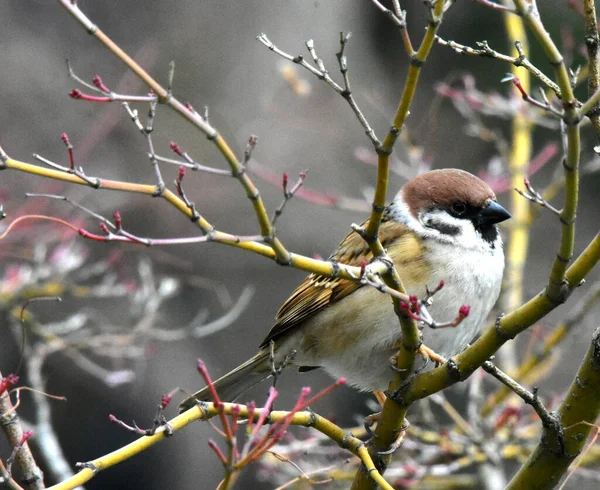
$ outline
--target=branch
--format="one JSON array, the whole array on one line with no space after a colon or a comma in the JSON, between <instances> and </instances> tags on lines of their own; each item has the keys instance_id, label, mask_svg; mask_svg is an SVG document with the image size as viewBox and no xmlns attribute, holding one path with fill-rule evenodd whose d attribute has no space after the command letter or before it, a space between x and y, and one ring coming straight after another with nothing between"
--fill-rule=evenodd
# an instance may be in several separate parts
<instances>
[{"instance_id":1,"label":"branch","mask_svg":"<svg viewBox=\"0 0 600 490\"><path fill-rule=\"evenodd\" d=\"M532 373L545 371L539 366L550 357L557 345L567 338L568 334L576 327L580 325L585 317L600 300L600 282L594 285L584 298L572 307L568 316L548 335L543 344L534 351L531 356L523 360L514 377L518 380L529 379ZM498 406L510 393L509 389L503 387L487 399L485 404L482 408L481 412L483 416L489 415L494 407Z\"/></svg>"},{"instance_id":2,"label":"branch","mask_svg":"<svg viewBox=\"0 0 600 490\"><path fill-rule=\"evenodd\" d=\"M594 0L583 0L583 5L585 24L585 39L588 58L588 68L589 72L588 79L588 97L590 98L600 90L600 70L598 54L599 45L600 41ZM596 99L592 107L584 113L590 120L594 128L599 139L600 139L600 105Z\"/></svg>"},{"instance_id":3,"label":"branch","mask_svg":"<svg viewBox=\"0 0 600 490\"><path fill-rule=\"evenodd\" d=\"M567 146L565 159L563 164L565 179L565 203L561 212L560 219L562 225L560 246L549 277L547 292L550 299L557 302L564 302L570 293L565 281L565 273L573 255L575 232L575 222L578 199L579 179L580 137L580 115L576 107L577 102L574 96L570 77L561 54L541 21L535 1L515 0L515 7L544 50L548 59L554 70L562 95Z\"/></svg>"},{"instance_id":4,"label":"branch","mask_svg":"<svg viewBox=\"0 0 600 490\"><path fill-rule=\"evenodd\" d=\"M517 56L512 56L506 55L495 50L490 47L487 41L476 42L477 49L456 42L451 40L445 40L436 35L436 42L441 45L449 47L458 53L488 58L494 58L511 64L515 67L522 67L538 79L541 83L554 92L559 99L561 99L561 91L558 85L531 63L525 53L527 50L526 39L523 34L522 36L510 36L514 43L517 51ZM508 19L520 21L520 18L515 16L504 17L508 23ZM517 72L513 69L512 73L517 77Z\"/></svg>"},{"instance_id":5,"label":"branch","mask_svg":"<svg viewBox=\"0 0 600 490\"><path fill-rule=\"evenodd\" d=\"M87 31L95 37L145 83L157 95L157 101L169 107L205 134L210 141L214 144L230 166L232 174L236 177L244 189L253 206L257 220L261 229L261 235L269 238L269 246L274 253L276 262L290 266L291 260L290 254L274 234L266 209L258 191L246 173L243 163L235 155L221 135L209 122L192 108L182 103L168 90L164 88L147 73L130 57L91 21L79 8L76 2L69 0L57 0Z\"/></svg>"},{"instance_id":6,"label":"branch","mask_svg":"<svg viewBox=\"0 0 600 490\"><path fill-rule=\"evenodd\" d=\"M594 332L591 344L568 392L556 413L558 427L544 427L542 438L526 462L512 479L507 488L513 490L524 488L549 488L554 486L583 448L590 432L600 412L600 398L597 387L600 386L600 328Z\"/></svg>"},{"instance_id":7,"label":"branch","mask_svg":"<svg viewBox=\"0 0 600 490\"><path fill-rule=\"evenodd\" d=\"M290 266L302 270L320 275L355 280L360 276L360 268L347 266L343 264L334 264L327 261L319 260L298 254L290 253ZM56 170L49 169L12 159L0 146L0 168L7 168L51 179L80 185L89 186L89 184L75 175ZM156 189L154 185L149 185L98 178L98 189L103 189L143 194L152 196ZM220 241L221 243L253 252L276 261L276 255L271 246L253 241L240 241L235 239L235 234ZM161 196L179 211L191 219L194 215L186 203L169 190L165 189ZM202 217L196 221L198 227L202 229L212 229L212 225ZM388 268L385 264L379 264L372 272L382 272Z\"/></svg>"},{"instance_id":8,"label":"branch","mask_svg":"<svg viewBox=\"0 0 600 490\"><path fill-rule=\"evenodd\" d=\"M537 395L537 388L534 388L533 392L531 392L525 388L497 367L491 361L487 361L481 366L485 371L497 379L506 386L513 392L523 399L524 402L531 405L542 421L543 427L553 427L558 433L557 419L546 408Z\"/></svg>"},{"instance_id":9,"label":"branch","mask_svg":"<svg viewBox=\"0 0 600 490\"><path fill-rule=\"evenodd\" d=\"M141 438L104 456L88 462L78 464L81 471L71 478L49 488L48 490L71 490L89 481L99 472L126 460L159 442L167 436L167 431L164 427L159 429L154 435ZM375 468L366 446L361 440L346 432L340 427L312 411L302 411L294 414L289 424L311 427L324 434L356 455L362 460L371 475L381 487L387 490L393 489ZM179 430L197 420L207 420L218 415L221 409L216 407L214 403L201 403L195 408L189 410L169 421L168 423L173 432ZM221 403L224 414L231 415L238 412L239 417L247 418L249 414L247 406L231 403ZM269 424L280 423L289 418L290 413L286 411L271 411L264 422ZM254 409L254 416L258 419L263 413L263 409Z\"/></svg>"},{"instance_id":10,"label":"branch","mask_svg":"<svg viewBox=\"0 0 600 490\"><path fill-rule=\"evenodd\" d=\"M340 51L336 54L344 83L344 88L334 81L325 67L323 60L317 56L313 39L306 41L306 46L317 68L314 67L307 62L302 55L293 56L283 51L273 44L268 38L266 34L262 33L257 38L257 40L278 55L303 67L309 71L319 79L324 81L347 101L352 109L368 137L376 149L380 144L378 138L355 101L350 86L348 74L347 58L344 54L345 47L352 33L345 34L340 33Z\"/></svg>"},{"instance_id":11,"label":"branch","mask_svg":"<svg viewBox=\"0 0 600 490\"><path fill-rule=\"evenodd\" d=\"M27 490L34 490L44 488L43 475L34 458L29 447L27 440L31 433L27 434L22 428L19 417L12 403L4 382L8 378L4 378L0 376L2 389L0 389L0 427L4 433L11 448L16 449L16 453L10 459L14 461L23 475L23 480L27 482L26 486ZM7 463L7 470L10 474L10 464Z\"/></svg>"}]
</instances>

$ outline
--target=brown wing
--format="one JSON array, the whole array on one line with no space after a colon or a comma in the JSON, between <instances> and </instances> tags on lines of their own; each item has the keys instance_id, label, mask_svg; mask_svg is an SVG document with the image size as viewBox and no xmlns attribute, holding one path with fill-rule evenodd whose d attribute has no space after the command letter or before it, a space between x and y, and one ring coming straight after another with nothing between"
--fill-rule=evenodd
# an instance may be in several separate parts
<instances>
[{"instance_id":1,"label":"brown wing","mask_svg":"<svg viewBox=\"0 0 600 490\"><path fill-rule=\"evenodd\" d=\"M305 279L282 306L276 316L276 322L260 347L266 347L271 340L275 340L288 330L293 328L331 304L340 300L362 286L359 282L311 274ZM335 253L328 258L347 265L359 266L364 262L371 262L372 254L366 242L356 233L352 232L345 237L338 247ZM384 220L381 225L379 235L384 247L388 247L392 242L400 238L404 234L411 233L406 227L394 221ZM368 221L362 224L367 226Z\"/></svg>"}]
</instances>

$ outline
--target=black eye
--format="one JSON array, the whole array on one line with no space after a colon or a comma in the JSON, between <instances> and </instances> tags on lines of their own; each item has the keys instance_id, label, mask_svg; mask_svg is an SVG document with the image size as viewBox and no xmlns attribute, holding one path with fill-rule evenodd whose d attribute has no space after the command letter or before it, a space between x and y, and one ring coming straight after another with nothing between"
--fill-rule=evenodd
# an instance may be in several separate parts
<instances>
[{"instance_id":1,"label":"black eye","mask_svg":"<svg viewBox=\"0 0 600 490\"><path fill-rule=\"evenodd\" d=\"M460 216L464 215L467 210L467 206L465 203L461 202L456 202L452 204L451 209L454 215Z\"/></svg>"}]
</instances>

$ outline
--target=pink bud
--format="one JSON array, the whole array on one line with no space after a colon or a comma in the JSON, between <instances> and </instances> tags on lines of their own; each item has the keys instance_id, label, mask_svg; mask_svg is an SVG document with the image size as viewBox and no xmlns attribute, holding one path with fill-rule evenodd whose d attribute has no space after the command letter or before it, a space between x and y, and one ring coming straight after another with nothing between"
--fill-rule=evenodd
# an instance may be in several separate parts
<instances>
[{"instance_id":1,"label":"pink bud","mask_svg":"<svg viewBox=\"0 0 600 490\"><path fill-rule=\"evenodd\" d=\"M161 406L163 409L167 407L169 405L172 400L172 394L168 393L169 394L164 394L161 398Z\"/></svg>"},{"instance_id":2,"label":"pink bud","mask_svg":"<svg viewBox=\"0 0 600 490\"><path fill-rule=\"evenodd\" d=\"M470 310L470 306L468 305L462 305L459 310L459 315L461 318L465 318L469 316Z\"/></svg>"},{"instance_id":3,"label":"pink bud","mask_svg":"<svg viewBox=\"0 0 600 490\"><path fill-rule=\"evenodd\" d=\"M23 432L22 437L20 443L20 445L22 445L26 443L28 439L32 437L33 436L33 432L30 430L28 430Z\"/></svg>"},{"instance_id":4,"label":"pink bud","mask_svg":"<svg viewBox=\"0 0 600 490\"><path fill-rule=\"evenodd\" d=\"M110 92L110 91L104 83L99 75L95 75L92 80L93 84L102 91L106 93Z\"/></svg>"},{"instance_id":5,"label":"pink bud","mask_svg":"<svg viewBox=\"0 0 600 490\"><path fill-rule=\"evenodd\" d=\"M122 222L120 213L119 211L115 211L113 214L115 222L115 225L117 229L120 229L121 227Z\"/></svg>"},{"instance_id":6,"label":"pink bud","mask_svg":"<svg viewBox=\"0 0 600 490\"><path fill-rule=\"evenodd\" d=\"M80 90L76 89L74 89L70 92L69 96L74 99L78 99L81 98L82 94Z\"/></svg>"},{"instance_id":7,"label":"pink bud","mask_svg":"<svg viewBox=\"0 0 600 490\"><path fill-rule=\"evenodd\" d=\"M360 265L360 276L363 277L365 273L367 265L367 263L366 261L362 261Z\"/></svg>"}]
</instances>

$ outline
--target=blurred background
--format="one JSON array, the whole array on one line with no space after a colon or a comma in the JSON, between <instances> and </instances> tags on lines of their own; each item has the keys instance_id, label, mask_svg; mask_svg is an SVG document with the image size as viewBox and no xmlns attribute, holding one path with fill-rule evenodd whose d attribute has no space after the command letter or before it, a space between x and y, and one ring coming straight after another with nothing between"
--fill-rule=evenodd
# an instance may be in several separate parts
<instances>
[{"instance_id":1,"label":"blurred background","mask_svg":"<svg viewBox=\"0 0 600 490\"><path fill-rule=\"evenodd\" d=\"M189 102L198 110L209 105L211 121L240 157L250 135L258 135L253 177L270 212L282 201L281 189L266 180L267 173L279 181L285 171L293 182L300 171L307 170L306 188L337 200L345 209L328 208L299 199L291 200L277 224L277 234L290 251L327 257L352 224L364 220L375 177L374 152L347 103L327 85L266 49L255 37L263 32L286 53L308 55L303 42L311 38L334 79L341 82L336 59L340 31L353 33L346 50L354 96L379 137L385 134L395 111L409 63L397 29L369 2L288 0L176 2L122 0L118 2L81 2L81 7L94 22L159 81L166 85L170 60L176 63L173 91L180 100ZM141 246L84 242L57 224L31 223L15 230L2 243L4 288L40 267L69 268L69 278L89 270L89 264L111 265L114 282L111 293L90 295L65 292L62 303L32 303L28 308L41 329L55 327L83 312L89 325L81 330L81 342L98 330L118 334L124 345L114 346L100 342L85 352L94 364L108 370L99 373L59 348L47 351L42 371L48 393L65 396L69 402L51 402L53 424L69 464L96 458L133 440L133 436L108 422L108 414L149 427L162 394L179 387L192 392L203 384L195 369L197 357L203 359L215 378L255 354L279 307L306 274L240 250L214 244L147 248ZM104 105L71 100L67 94L75 88L90 92L68 77L67 57L78 76L88 81L98 73L110 88L123 93L145 94L145 89L55 2L20 0L0 3L0 144L12 158L33 163L32 152L66 166L68 157L59 136L66 131L74 147L76 161L88 175L149 184L156 183L144 140L119 104ZM499 83L511 67L496 60L459 55L447 47L436 46L424 68L390 186L390 198L409 176L427 168L456 167L501 178L507 167L498 157L499 139L510 139L512 85ZM163 200L65 185L8 170L0 175L0 197L9 221L24 213L41 213L61 217L99 233L97 220L64 202L25 198L25 192L61 194L108 218L118 209L128 232L145 237L195 236L199 231ZM86 488L168 488L216 488L223 470L205 441L217 437L210 425L198 423L140 455L97 476ZM251 206L235 179L189 171L184 181L186 192L201 214L222 231L245 235L258 230ZM440 31L441 37L472 46L485 38L497 51L508 52L501 14L474 3L458 2L449 12ZM198 162L222 169L227 166L209 140L159 105L153 132L156 152L170 158L169 142L174 140ZM558 221L542 211L533 225L523 288L527 299L542 289L557 248ZM561 46L572 53L571 66L582 64L583 20L564 1L540 2L545 25ZM482 139L449 98L440 96L440 85L463 90L466 84L496 100L496 113L481 118L497 137ZM597 323L591 314L562 347L570 356L539 389L546 397L561 393L571 380ZM227 329L199 339L158 336L133 341L125 335L149 318L164 332L210 323L246 302L246 307ZM371 412L365 402L368 396L343 387L312 408L346 426ZM582 181L576 253L580 252L597 230L599 174L591 174ZM319 371L300 375L289 369L279 383L278 409L290 406L302 386L324 387L332 381ZM20 328L6 326L0 342L0 370L5 375L18 369L23 341ZM418 44L428 20L421 1L403 1L413 42ZM538 126L534 134L534 155L561 140L556 130ZM550 183L561 161L559 150L531 181L540 189ZM583 132L583 164L592 160L592 147L598 143L589 128ZM256 479L249 468L238 488L271 488L276 486ZM176 290L151 313L145 301L160 294L161 288ZM20 412L25 419L35 416L32 397L24 393ZM173 189L177 166L161 166L165 183ZM543 71L551 68L534 45L531 58ZM543 321L551 326L568 313L568 305ZM247 395L261 402L269 385L264 383ZM26 332L26 352L35 344L36 332ZM0 439L0 453L4 459L10 450ZM508 191L499 194L500 203L508 204ZM21 369L23 383L28 383L27 369ZM158 293L143 289L154 284Z\"/></svg>"}]
</instances>

